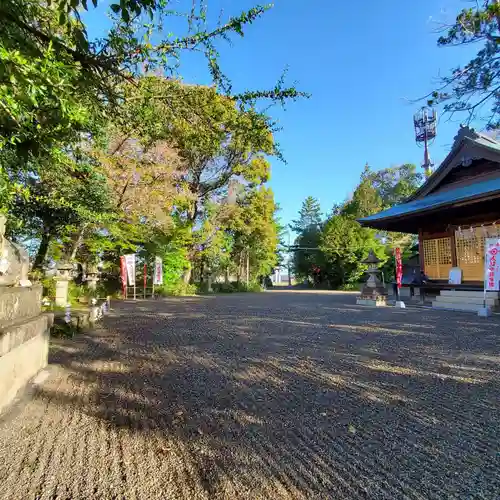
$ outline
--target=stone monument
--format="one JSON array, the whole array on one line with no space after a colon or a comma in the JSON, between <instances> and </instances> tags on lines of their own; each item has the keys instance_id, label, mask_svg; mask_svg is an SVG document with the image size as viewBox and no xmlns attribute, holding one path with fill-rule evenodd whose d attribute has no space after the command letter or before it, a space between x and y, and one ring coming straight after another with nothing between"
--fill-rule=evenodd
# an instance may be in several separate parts
<instances>
[{"instance_id":1,"label":"stone monument","mask_svg":"<svg viewBox=\"0 0 500 500\"><path fill-rule=\"evenodd\" d=\"M32 286L28 278L29 262L27 252L21 247L11 242L4 237L6 216L0 214L0 412L6 408L13 400L18 392L42 369L47 365L49 332L53 319L52 314L45 314L41 312L42 300L42 288L39 284Z\"/></svg>"},{"instance_id":2,"label":"stone monument","mask_svg":"<svg viewBox=\"0 0 500 500\"><path fill-rule=\"evenodd\" d=\"M375 255L371 249L368 256L363 262L369 266L367 270L368 278L361 292L361 294L357 299L357 304L362 305L366 305L378 307L379 306L387 306L387 293L383 283L380 279L381 273L377 265L381 262Z\"/></svg>"}]
</instances>

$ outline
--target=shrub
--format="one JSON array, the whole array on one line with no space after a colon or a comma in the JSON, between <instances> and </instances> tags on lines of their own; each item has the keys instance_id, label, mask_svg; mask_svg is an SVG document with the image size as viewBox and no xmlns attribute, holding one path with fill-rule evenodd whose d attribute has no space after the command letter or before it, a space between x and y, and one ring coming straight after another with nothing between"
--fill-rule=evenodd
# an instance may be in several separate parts
<instances>
[{"instance_id":1,"label":"shrub","mask_svg":"<svg viewBox=\"0 0 500 500\"><path fill-rule=\"evenodd\" d=\"M55 297L56 291L56 284L54 278L50 277L49 277L42 279L41 282L43 289L43 296L46 297L53 299Z\"/></svg>"},{"instance_id":2,"label":"shrub","mask_svg":"<svg viewBox=\"0 0 500 500\"><path fill-rule=\"evenodd\" d=\"M212 288L213 292L218 293L233 293L237 291L235 287L234 287L232 283L228 283L222 282L224 283L214 283L212 284Z\"/></svg>"},{"instance_id":3,"label":"shrub","mask_svg":"<svg viewBox=\"0 0 500 500\"><path fill-rule=\"evenodd\" d=\"M213 291L216 293L221 293L254 292L262 292L262 286L256 282L251 282L247 287L247 284L242 282L232 282L230 283L214 283L212 286Z\"/></svg>"},{"instance_id":4,"label":"shrub","mask_svg":"<svg viewBox=\"0 0 500 500\"><path fill-rule=\"evenodd\" d=\"M50 332L51 336L58 338L73 338L76 334L80 332L80 328L70 323L56 323L52 327Z\"/></svg>"},{"instance_id":5,"label":"shrub","mask_svg":"<svg viewBox=\"0 0 500 500\"><path fill-rule=\"evenodd\" d=\"M85 287L76 284L70 280L68 288L68 302L72 304L72 305L76 305L80 303L80 299L88 296L88 291Z\"/></svg>"},{"instance_id":6,"label":"shrub","mask_svg":"<svg viewBox=\"0 0 500 500\"><path fill-rule=\"evenodd\" d=\"M348 283L341 286L338 289L342 291L360 291L363 284L354 282L356 283Z\"/></svg>"},{"instance_id":7,"label":"shrub","mask_svg":"<svg viewBox=\"0 0 500 500\"><path fill-rule=\"evenodd\" d=\"M177 282L179 283L170 284L170 283L155 287L155 295L168 296L188 296L196 294L196 286L191 284L186 284L183 282Z\"/></svg>"}]
</instances>

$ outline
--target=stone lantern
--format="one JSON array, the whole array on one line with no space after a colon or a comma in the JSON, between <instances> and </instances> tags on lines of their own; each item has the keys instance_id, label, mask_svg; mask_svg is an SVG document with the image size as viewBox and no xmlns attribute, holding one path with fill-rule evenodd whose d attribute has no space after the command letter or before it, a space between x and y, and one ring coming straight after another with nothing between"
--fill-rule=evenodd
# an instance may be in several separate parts
<instances>
[{"instance_id":1,"label":"stone lantern","mask_svg":"<svg viewBox=\"0 0 500 500\"><path fill-rule=\"evenodd\" d=\"M368 272L368 278L361 292L361 294L357 299L357 304L361 305L380 306L387 306L387 293L384 285L380 278L381 272L378 266L380 264L381 260L377 258L372 250L370 250L368 257L362 262L368 265L367 274Z\"/></svg>"},{"instance_id":2,"label":"stone lantern","mask_svg":"<svg viewBox=\"0 0 500 500\"><path fill-rule=\"evenodd\" d=\"M88 265L88 266L86 274L87 284L89 290L96 290L98 279L99 281L98 274L98 269L96 265L92 264Z\"/></svg>"},{"instance_id":3,"label":"stone lantern","mask_svg":"<svg viewBox=\"0 0 500 500\"><path fill-rule=\"evenodd\" d=\"M56 285L56 290L55 305L57 306L66 307L68 300L68 292L69 282L72 278L71 273L73 269L73 264L66 262L59 262L57 266L55 279Z\"/></svg>"}]
</instances>

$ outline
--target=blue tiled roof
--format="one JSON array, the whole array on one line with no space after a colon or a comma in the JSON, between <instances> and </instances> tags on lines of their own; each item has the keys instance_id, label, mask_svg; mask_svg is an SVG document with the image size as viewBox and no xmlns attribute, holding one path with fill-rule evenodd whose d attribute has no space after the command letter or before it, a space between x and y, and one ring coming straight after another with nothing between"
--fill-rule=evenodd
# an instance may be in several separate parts
<instances>
[{"instance_id":1,"label":"blue tiled roof","mask_svg":"<svg viewBox=\"0 0 500 500\"><path fill-rule=\"evenodd\" d=\"M481 195L500 191L500 178L496 178L491 180L480 182L462 187L417 199L407 203L396 205L386 210L358 220L361 223L380 220L415 213L432 209L452 203L476 197Z\"/></svg>"}]
</instances>

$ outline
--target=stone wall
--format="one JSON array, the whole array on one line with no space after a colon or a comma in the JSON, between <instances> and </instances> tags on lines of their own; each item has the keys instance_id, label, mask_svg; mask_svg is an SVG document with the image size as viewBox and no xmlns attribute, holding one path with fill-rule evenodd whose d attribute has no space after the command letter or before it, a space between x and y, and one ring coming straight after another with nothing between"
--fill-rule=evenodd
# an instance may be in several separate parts
<instances>
[{"instance_id":1,"label":"stone wall","mask_svg":"<svg viewBox=\"0 0 500 500\"><path fill-rule=\"evenodd\" d=\"M31 288L9 287L0 287L0 412L6 408L20 390L42 369L47 365L49 338L49 331L53 321L53 315L41 313L41 302L42 288L37 285Z\"/></svg>"}]
</instances>

